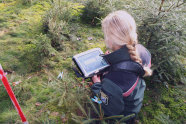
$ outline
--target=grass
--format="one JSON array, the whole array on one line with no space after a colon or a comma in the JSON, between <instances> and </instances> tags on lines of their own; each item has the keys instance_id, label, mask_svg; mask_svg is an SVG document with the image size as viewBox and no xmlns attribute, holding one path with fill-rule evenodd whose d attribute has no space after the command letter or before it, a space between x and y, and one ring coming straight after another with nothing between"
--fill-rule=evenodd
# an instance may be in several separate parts
<instances>
[{"instance_id":1,"label":"grass","mask_svg":"<svg viewBox=\"0 0 186 124\"><path fill-rule=\"evenodd\" d=\"M42 19L47 10L51 7L48 1L44 1L37 2L31 5L23 5L18 2L12 1L5 3L0 3L0 57L0 61L5 71L9 72L7 76L15 94L28 120L31 124L46 123L75 123L72 120L72 113L77 113L78 109L76 101L86 102L84 99L89 92L89 88L87 88L87 80L83 84L83 80L76 77L72 70L73 63L71 59L73 55L92 48L99 47L103 50L105 50L103 39L103 34L100 27L95 28L79 23L77 25L76 34L71 41L63 41L63 48L60 52L53 49L50 56L42 60L41 70L35 71L31 70L33 64L23 58L23 52L28 52L28 58L37 55L32 53L32 49L35 47L33 43L37 40L37 37L44 37L42 29ZM147 90L145 93L144 105L138 117L139 123L143 123L150 124L148 123L160 124L168 121L175 123L184 123L185 119L185 97L179 88L173 87L167 89L161 84L152 84L147 79ZM22 123L8 96L0 81L0 123ZM63 80L56 79L58 75L62 70L64 74ZM13 87L11 83L16 81L21 81L21 83ZM88 40L88 37L92 37L94 40ZM82 40L77 40L78 37ZM183 92L186 89L182 88Z\"/></svg>"}]
</instances>

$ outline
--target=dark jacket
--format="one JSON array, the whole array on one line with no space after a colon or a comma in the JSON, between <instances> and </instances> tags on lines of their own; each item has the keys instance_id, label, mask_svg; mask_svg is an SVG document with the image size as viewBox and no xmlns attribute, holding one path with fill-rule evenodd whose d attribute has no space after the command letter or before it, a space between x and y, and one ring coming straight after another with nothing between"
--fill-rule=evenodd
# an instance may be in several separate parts
<instances>
[{"instance_id":1,"label":"dark jacket","mask_svg":"<svg viewBox=\"0 0 186 124\"><path fill-rule=\"evenodd\" d=\"M109 67L113 69L109 69L109 71L108 73L104 75L102 82L98 82L92 85L91 90L92 88L93 93L98 94L101 92L102 88L102 86L108 83L112 83L115 85L119 86L122 91L121 90L123 97L122 101L118 101L118 104L123 104L124 102L124 106L121 109L122 109L122 113L119 113L125 115L129 115L133 113L137 114L140 110L142 106L143 96L144 98L144 93L146 85L144 79L143 81L142 75L129 71L118 70L114 71L112 70L116 67L114 66L120 63L119 65L121 65L125 63L127 61L132 61L128 52L128 50L126 47L122 47L122 48L106 56L105 58L111 66ZM151 58L150 55L150 54L142 45L138 47L141 49L145 49L146 50L141 50L140 56L142 60L142 63L149 65L150 64L150 60L146 58ZM112 111L119 110L119 109L113 109L122 106L116 105L113 107L112 105ZM109 90L112 90L112 92L117 92L117 89L115 90L111 88L108 87ZM107 111L105 113L107 116Z\"/></svg>"}]
</instances>

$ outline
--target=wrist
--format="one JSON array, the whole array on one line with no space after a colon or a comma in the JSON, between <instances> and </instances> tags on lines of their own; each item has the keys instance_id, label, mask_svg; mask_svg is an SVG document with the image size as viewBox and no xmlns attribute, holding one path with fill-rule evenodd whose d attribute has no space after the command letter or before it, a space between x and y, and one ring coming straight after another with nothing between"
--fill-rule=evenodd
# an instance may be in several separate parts
<instances>
[{"instance_id":1,"label":"wrist","mask_svg":"<svg viewBox=\"0 0 186 124\"><path fill-rule=\"evenodd\" d=\"M97 83L98 83L98 84L102 82L100 81L98 82L94 82Z\"/></svg>"}]
</instances>

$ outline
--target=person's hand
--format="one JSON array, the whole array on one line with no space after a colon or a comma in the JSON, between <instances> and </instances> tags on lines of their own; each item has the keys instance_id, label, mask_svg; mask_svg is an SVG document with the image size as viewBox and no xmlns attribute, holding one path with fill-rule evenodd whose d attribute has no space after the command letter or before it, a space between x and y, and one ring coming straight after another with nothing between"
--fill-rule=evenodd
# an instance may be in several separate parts
<instances>
[{"instance_id":1,"label":"person's hand","mask_svg":"<svg viewBox=\"0 0 186 124\"><path fill-rule=\"evenodd\" d=\"M106 55L111 53L108 49L105 53Z\"/></svg>"},{"instance_id":2,"label":"person's hand","mask_svg":"<svg viewBox=\"0 0 186 124\"><path fill-rule=\"evenodd\" d=\"M92 78L93 83L100 82L101 82L100 77L101 76L96 75L95 74Z\"/></svg>"}]
</instances>

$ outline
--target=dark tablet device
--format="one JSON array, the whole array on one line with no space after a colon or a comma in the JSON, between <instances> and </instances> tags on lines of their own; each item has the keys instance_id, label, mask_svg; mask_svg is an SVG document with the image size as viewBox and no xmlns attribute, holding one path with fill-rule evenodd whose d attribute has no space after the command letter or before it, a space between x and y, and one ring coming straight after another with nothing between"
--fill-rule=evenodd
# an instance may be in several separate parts
<instances>
[{"instance_id":1,"label":"dark tablet device","mask_svg":"<svg viewBox=\"0 0 186 124\"><path fill-rule=\"evenodd\" d=\"M95 74L97 74L94 72L99 72L104 69L108 67L109 65L103 58L101 55L103 54L103 53L100 48L95 48L90 50L89 50L81 53L74 56L73 55L73 60L82 74L85 78L91 77Z\"/></svg>"}]
</instances>

